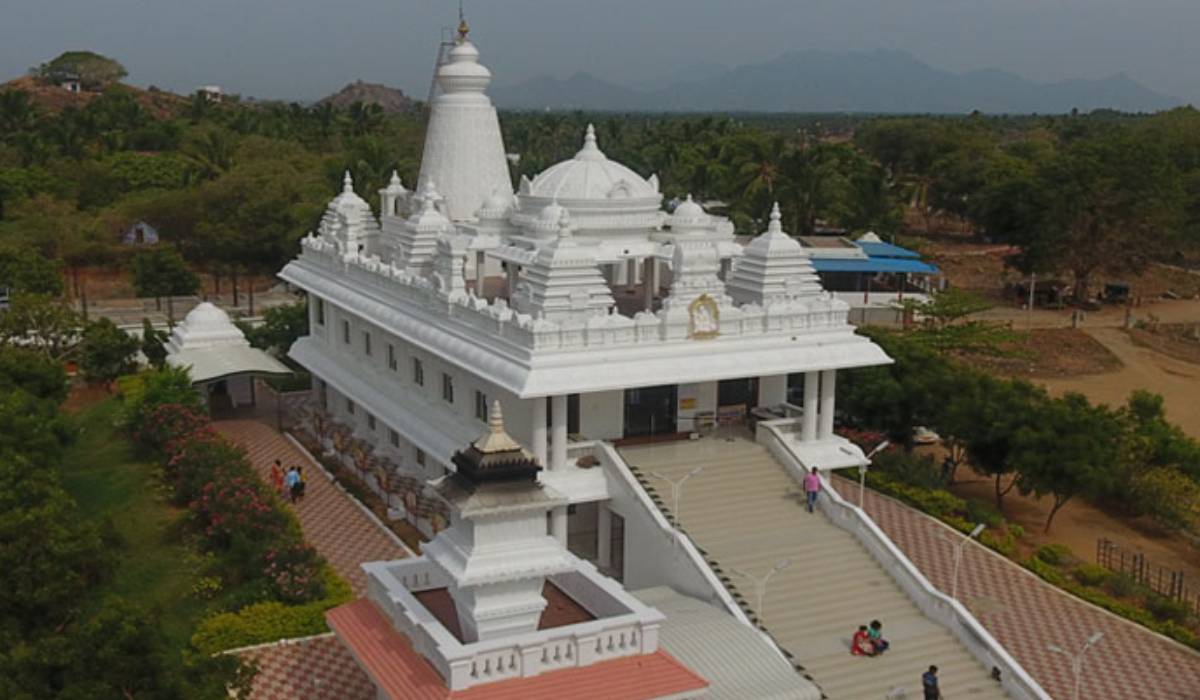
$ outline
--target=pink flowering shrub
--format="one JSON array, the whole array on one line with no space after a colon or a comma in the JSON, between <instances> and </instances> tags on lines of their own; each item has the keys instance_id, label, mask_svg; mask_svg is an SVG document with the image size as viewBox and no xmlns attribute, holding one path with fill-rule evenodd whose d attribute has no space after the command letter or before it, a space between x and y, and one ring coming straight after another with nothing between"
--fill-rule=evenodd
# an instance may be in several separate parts
<instances>
[{"instance_id":1,"label":"pink flowering shrub","mask_svg":"<svg viewBox=\"0 0 1200 700\"><path fill-rule=\"evenodd\" d=\"M141 420L130 427L134 438L140 443L160 452L164 451L170 442L199 431L212 432L208 417L203 413L183 404L165 404L144 410L141 414Z\"/></svg>"},{"instance_id":2,"label":"pink flowering shrub","mask_svg":"<svg viewBox=\"0 0 1200 700\"><path fill-rule=\"evenodd\" d=\"M199 526L207 544L214 549L228 549L236 537L260 542L282 537L286 530L287 521L283 512L277 508L271 497L260 481L252 477L234 476L228 478L210 482L202 486L197 497L189 506Z\"/></svg>"},{"instance_id":3,"label":"pink flowering shrub","mask_svg":"<svg viewBox=\"0 0 1200 700\"><path fill-rule=\"evenodd\" d=\"M866 430L846 428L840 428L835 432L839 435L849 440L865 452L873 449L886 439L886 435L881 432Z\"/></svg>"},{"instance_id":4,"label":"pink flowering shrub","mask_svg":"<svg viewBox=\"0 0 1200 700\"><path fill-rule=\"evenodd\" d=\"M268 586L275 598L286 603L301 604L319 599L325 594L321 571L321 560L316 551L307 543L296 541L269 550L264 556L264 565L263 572Z\"/></svg>"},{"instance_id":5,"label":"pink flowering shrub","mask_svg":"<svg viewBox=\"0 0 1200 700\"><path fill-rule=\"evenodd\" d=\"M257 481L242 449L230 443L218 435L209 427L172 441L166 448L167 460L163 469L164 478L173 489L175 502L182 504L190 503L198 497L202 488L211 483L224 481L234 477L242 477Z\"/></svg>"}]
</instances>

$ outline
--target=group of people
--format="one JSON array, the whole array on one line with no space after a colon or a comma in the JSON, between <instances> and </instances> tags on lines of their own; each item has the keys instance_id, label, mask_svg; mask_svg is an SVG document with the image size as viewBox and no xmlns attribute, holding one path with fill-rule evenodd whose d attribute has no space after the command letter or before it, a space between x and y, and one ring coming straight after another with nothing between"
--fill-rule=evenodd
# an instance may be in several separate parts
<instances>
[{"instance_id":1,"label":"group of people","mask_svg":"<svg viewBox=\"0 0 1200 700\"><path fill-rule=\"evenodd\" d=\"M276 459L271 467L272 484L276 491L281 497L286 495L293 504L303 500L305 489L306 481L301 467L293 465L285 473L281 460Z\"/></svg>"},{"instance_id":2,"label":"group of people","mask_svg":"<svg viewBox=\"0 0 1200 700\"><path fill-rule=\"evenodd\" d=\"M882 637L882 623L878 620L874 620L868 625L860 625L852 639L851 650L852 655L873 656L882 655L890 646L889 642Z\"/></svg>"}]
</instances>

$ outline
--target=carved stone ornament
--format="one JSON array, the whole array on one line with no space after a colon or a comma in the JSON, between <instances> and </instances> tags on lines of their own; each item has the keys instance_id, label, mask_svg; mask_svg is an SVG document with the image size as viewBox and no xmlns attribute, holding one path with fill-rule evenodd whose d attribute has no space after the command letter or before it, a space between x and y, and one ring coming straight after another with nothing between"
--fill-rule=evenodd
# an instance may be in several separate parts
<instances>
[{"instance_id":1,"label":"carved stone ornament","mask_svg":"<svg viewBox=\"0 0 1200 700\"><path fill-rule=\"evenodd\" d=\"M710 339L719 336L719 322L720 310L717 304L712 298L705 294L699 297L688 306L690 322L689 327L689 338L696 339Z\"/></svg>"}]
</instances>

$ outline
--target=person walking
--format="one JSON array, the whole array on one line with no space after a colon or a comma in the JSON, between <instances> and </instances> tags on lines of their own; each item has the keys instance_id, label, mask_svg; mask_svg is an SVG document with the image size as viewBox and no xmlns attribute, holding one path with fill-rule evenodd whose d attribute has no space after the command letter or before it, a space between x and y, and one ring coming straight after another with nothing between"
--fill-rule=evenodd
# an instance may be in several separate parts
<instances>
[{"instance_id":1,"label":"person walking","mask_svg":"<svg viewBox=\"0 0 1200 700\"><path fill-rule=\"evenodd\" d=\"M275 459L270 469L271 486L279 496L283 496L285 484L285 473L280 459Z\"/></svg>"},{"instance_id":2,"label":"person walking","mask_svg":"<svg viewBox=\"0 0 1200 700\"><path fill-rule=\"evenodd\" d=\"M936 665L931 665L928 669L922 676L922 684L925 700L943 700L937 675L938 670Z\"/></svg>"},{"instance_id":3,"label":"person walking","mask_svg":"<svg viewBox=\"0 0 1200 700\"><path fill-rule=\"evenodd\" d=\"M296 503L302 489L302 481L298 467L293 466L287 473L285 481L289 494L292 505Z\"/></svg>"},{"instance_id":4,"label":"person walking","mask_svg":"<svg viewBox=\"0 0 1200 700\"><path fill-rule=\"evenodd\" d=\"M817 468L813 467L810 472L804 476L804 486L806 494L807 509L809 513L813 513L817 499L822 487L820 476Z\"/></svg>"}]
</instances>

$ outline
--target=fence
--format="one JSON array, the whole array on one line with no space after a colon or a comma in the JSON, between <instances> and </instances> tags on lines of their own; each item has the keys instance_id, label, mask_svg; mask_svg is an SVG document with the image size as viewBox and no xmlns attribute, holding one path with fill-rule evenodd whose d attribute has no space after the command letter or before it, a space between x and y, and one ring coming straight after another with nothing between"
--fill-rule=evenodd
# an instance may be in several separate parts
<instances>
[{"instance_id":1,"label":"fence","mask_svg":"<svg viewBox=\"0 0 1200 700\"><path fill-rule=\"evenodd\" d=\"M1172 570L1147 560L1143 553L1128 552L1109 539L1099 539L1097 543L1097 563L1109 570L1127 575L1134 581L1167 598L1187 604L1200 613L1200 592L1185 585L1185 572L1181 570Z\"/></svg>"}]
</instances>

